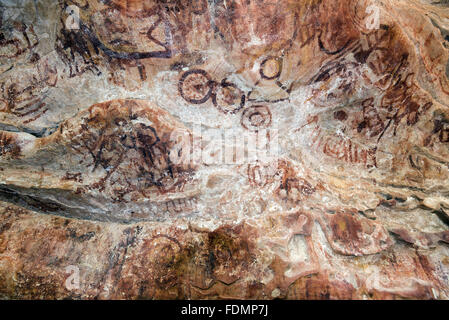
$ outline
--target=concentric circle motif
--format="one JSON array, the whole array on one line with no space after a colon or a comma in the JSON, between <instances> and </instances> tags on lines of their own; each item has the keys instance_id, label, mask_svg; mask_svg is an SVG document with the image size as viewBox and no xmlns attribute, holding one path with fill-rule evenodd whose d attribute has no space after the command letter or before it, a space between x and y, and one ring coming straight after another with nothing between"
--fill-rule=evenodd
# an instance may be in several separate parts
<instances>
[{"instance_id":1,"label":"concentric circle motif","mask_svg":"<svg viewBox=\"0 0 449 320\"><path fill-rule=\"evenodd\" d=\"M245 110L242 115L241 121L241 125L245 128L251 131L256 131L267 128L271 126L272 118L271 112L267 106L261 105L255 105Z\"/></svg>"},{"instance_id":2,"label":"concentric circle motif","mask_svg":"<svg viewBox=\"0 0 449 320\"><path fill-rule=\"evenodd\" d=\"M244 107L246 98L244 92L238 88L235 84L229 83L221 83L217 88L215 93L212 96L212 100L214 105L222 112L227 114L228 113L234 114Z\"/></svg>"},{"instance_id":3,"label":"concentric circle motif","mask_svg":"<svg viewBox=\"0 0 449 320\"><path fill-rule=\"evenodd\" d=\"M277 78L281 75L282 69L282 63L281 59L274 57L268 57L261 63L259 71L262 78L268 80L273 80Z\"/></svg>"},{"instance_id":4,"label":"concentric circle motif","mask_svg":"<svg viewBox=\"0 0 449 320\"><path fill-rule=\"evenodd\" d=\"M213 83L210 78L208 74L203 70L196 69L185 72L180 79L178 87L180 95L188 102L194 104L201 104L207 101L211 97L213 88Z\"/></svg>"}]
</instances>

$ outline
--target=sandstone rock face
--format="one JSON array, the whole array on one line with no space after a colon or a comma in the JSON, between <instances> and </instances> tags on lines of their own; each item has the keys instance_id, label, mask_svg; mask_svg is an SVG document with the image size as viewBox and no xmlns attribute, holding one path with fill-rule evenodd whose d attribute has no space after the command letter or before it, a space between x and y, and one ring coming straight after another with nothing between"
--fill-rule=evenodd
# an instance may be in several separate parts
<instances>
[{"instance_id":1,"label":"sandstone rock face","mask_svg":"<svg viewBox=\"0 0 449 320\"><path fill-rule=\"evenodd\" d=\"M219 299L449 299L449 7L446 1L408 0L224 0L64 0L0 1L0 297L26 299L172 299L176 298Z\"/></svg>"}]
</instances>

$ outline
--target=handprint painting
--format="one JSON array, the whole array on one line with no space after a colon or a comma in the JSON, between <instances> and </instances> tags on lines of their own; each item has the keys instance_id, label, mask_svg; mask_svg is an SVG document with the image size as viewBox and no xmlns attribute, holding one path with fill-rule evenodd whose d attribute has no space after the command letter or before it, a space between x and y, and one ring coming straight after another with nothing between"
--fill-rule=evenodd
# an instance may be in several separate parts
<instances>
[{"instance_id":1,"label":"handprint painting","mask_svg":"<svg viewBox=\"0 0 449 320\"><path fill-rule=\"evenodd\" d=\"M449 299L449 5L447 1L409 0L0 0L0 299L159 299L328 300Z\"/></svg>"}]
</instances>

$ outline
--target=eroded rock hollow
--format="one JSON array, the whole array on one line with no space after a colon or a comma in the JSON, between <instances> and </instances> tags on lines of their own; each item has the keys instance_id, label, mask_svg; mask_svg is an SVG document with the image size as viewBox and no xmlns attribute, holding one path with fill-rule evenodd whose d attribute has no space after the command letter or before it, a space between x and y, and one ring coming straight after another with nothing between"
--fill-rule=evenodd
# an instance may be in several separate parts
<instances>
[{"instance_id":1,"label":"eroded rock hollow","mask_svg":"<svg viewBox=\"0 0 449 320\"><path fill-rule=\"evenodd\" d=\"M449 6L447 1L405 0L185 0L0 0L0 297L26 299L53 298L94 299L224 299L449 299Z\"/></svg>"}]
</instances>

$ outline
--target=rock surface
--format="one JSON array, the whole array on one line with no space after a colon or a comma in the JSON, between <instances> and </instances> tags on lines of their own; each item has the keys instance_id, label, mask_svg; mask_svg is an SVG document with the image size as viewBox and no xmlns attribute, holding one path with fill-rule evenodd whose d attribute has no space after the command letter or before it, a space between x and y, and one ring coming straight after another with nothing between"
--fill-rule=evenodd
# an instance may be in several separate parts
<instances>
[{"instance_id":1,"label":"rock surface","mask_svg":"<svg viewBox=\"0 0 449 320\"><path fill-rule=\"evenodd\" d=\"M0 297L26 299L173 299L177 298L202 299L449 299L449 6L447 1L406 0L227 0L107 0L20 0L0 0Z\"/></svg>"}]
</instances>

